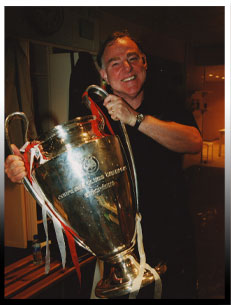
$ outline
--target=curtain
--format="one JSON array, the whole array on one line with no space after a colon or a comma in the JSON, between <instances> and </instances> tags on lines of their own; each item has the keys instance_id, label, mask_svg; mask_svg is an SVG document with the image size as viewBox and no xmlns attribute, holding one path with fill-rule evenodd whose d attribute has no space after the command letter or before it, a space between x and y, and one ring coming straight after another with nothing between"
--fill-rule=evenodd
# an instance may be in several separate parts
<instances>
[{"instance_id":1,"label":"curtain","mask_svg":"<svg viewBox=\"0 0 231 305\"><path fill-rule=\"evenodd\" d=\"M30 74L29 51L29 40L20 40L9 38L7 37L5 45L5 116L17 111L24 112L29 120L29 125L28 138L36 138L37 134L34 122L34 116L33 103L31 81ZM24 125L22 121L17 119L10 124L10 132L11 142L15 144L20 147L24 144L25 140L25 130ZM5 145L6 149L6 154L10 154L9 153L8 145Z\"/></svg>"},{"instance_id":2,"label":"curtain","mask_svg":"<svg viewBox=\"0 0 231 305\"><path fill-rule=\"evenodd\" d=\"M90 113L89 109L81 103L83 94L87 87L91 85L100 85L100 76L95 65L91 54L87 52L79 52L79 58L76 64L72 69L72 72L70 77L69 94L69 118L70 120L78 116L89 115Z\"/></svg>"}]
</instances>

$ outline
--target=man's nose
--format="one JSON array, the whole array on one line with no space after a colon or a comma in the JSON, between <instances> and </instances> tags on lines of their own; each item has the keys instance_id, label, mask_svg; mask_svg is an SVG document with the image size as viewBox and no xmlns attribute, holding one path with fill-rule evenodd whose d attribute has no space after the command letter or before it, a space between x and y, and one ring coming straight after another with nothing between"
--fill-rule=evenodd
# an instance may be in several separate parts
<instances>
[{"instance_id":1,"label":"man's nose","mask_svg":"<svg viewBox=\"0 0 231 305\"><path fill-rule=\"evenodd\" d=\"M129 71L133 70L132 69L132 64L127 60L125 60L123 64L124 68Z\"/></svg>"}]
</instances>

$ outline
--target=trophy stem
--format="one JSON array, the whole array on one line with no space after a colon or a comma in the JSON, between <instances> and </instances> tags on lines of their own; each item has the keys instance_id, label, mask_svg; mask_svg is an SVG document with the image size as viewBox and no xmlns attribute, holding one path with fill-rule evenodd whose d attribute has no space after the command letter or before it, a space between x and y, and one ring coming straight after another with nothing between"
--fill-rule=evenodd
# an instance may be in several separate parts
<instances>
[{"instance_id":1,"label":"trophy stem","mask_svg":"<svg viewBox=\"0 0 231 305\"><path fill-rule=\"evenodd\" d=\"M103 277L98 283L95 290L95 295L100 298L111 298L120 296L128 294L131 292L133 282L137 277L139 273L140 266L133 253L128 254L124 255L123 259L116 263L111 265L109 269L105 268ZM154 282L155 280L154 276L149 270L145 269L140 289L141 288L150 284Z\"/></svg>"}]
</instances>

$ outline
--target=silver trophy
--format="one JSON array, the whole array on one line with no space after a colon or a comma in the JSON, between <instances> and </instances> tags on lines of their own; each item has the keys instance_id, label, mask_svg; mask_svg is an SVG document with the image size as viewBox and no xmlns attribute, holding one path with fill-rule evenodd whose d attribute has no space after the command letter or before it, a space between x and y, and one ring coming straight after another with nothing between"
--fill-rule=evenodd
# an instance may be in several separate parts
<instances>
[{"instance_id":1,"label":"silver trophy","mask_svg":"<svg viewBox=\"0 0 231 305\"><path fill-rule=\"evenodd\" d=\"M95 291L96 296L102 298L109 298L124 295L130 293L133 282L139 274L139 264L133 252L136 241L136 213L138 212L137 187L133 158L126 156L124 149L118 136L114 135L108 135L104 133L104 120L102 116L98 119L93 115L78 117L62 125L57 126L47 133L32 142L38 144L39 150L43 158L43 163L34 163L31 175L42 191L45 198L51 203L54 210L62 220L75 234L76 243L111 266L110 272L107 272L97 285ZM5 122L6 138L10 146L9 125L11 120L17 118L23 119L27 125L25 138L27 142L28 121L24 113L17 112L8 116ZM145 269L141 285L142 288L155 280L153 273ZM38 203L39 197L26 176L23 183ZM93 85L86 89L104 97L108 94L99 87ZM86 95L85 100L89 107L90 102Z\"/></svg>"}]
</instances>

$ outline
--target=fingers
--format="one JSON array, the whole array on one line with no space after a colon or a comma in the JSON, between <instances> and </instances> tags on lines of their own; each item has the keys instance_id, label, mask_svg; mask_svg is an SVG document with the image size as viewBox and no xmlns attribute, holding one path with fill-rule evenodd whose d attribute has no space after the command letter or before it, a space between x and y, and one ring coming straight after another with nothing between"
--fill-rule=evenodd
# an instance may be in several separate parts
<instances>
[{"instance_id":1,"label":"fingers","mask_svg":"<svg viewBox=\"0 0 231 305\"><path fill-rule=\"evenodd\" d=\"M136 116L137 112L129 105L122 99L120 97L113 95L108 95L105 99L103 105L107 108L108 112L113 120L116 121L120 121L131 126L134 126L136 120Z\"/></svg>"},{"instance_id":2,"label":"fingers","mask_svg":"<svg viewBox=\"0 0 231 305\"><path fill-rule=\"evenodd\" d=\"M113 109L112 108L115 104L115 102L117 99L118 98L112 95L108 95L105 99L103 104L107 109L109 113L112 112Z\"/></svg>"},{"instance_id":3,"label":"fingers","mask_svg":"<svg viewBox=\"0 0 231 305\"><path fill-rule=\"evenodd\" d=\"M21 154L20 151L15 144L11 144L11 148L14 154L14 155L21 156L23 155Z\"/></svg>"},{"instance_id":4,"label":"fingers","mask_svg":"<svg viewBox=\"0 0 231 305\"><path fill-rule=\"evenodd\" d=\"M122 99L119 97L112 95L108 95L105 99L103 105L107 108L108 112L110 115L112 119L118 121L120 118L119 113L120 115L120 111L123 106L124 103Z\"/></svg>"},{"instance_id":5,"label":"fingers","mask_svg":"<svg viewBox=\"0 0 231 305\"><path fill-rule=\"evenodd\" d=\"M103 105L107 108L108 108L108 104L112 102L113 98L115 98L113 95L109 94L104 100Z\"/></svg>"},{"instance_id":6,"label":"fingers","mask_svg":"<svg viewBox=\"0 0 231 305\"><path fill-rule=\"evenodd\" d=\"M10 155L7 158L5 162L5 173L6 173L8 177L12 182L21 183L22 179L27 175L23 160L23 158L16 146L14 145L16 147L12 147L12 150L17 153L16 154L15 155ZM20 155L16 155L17 154L19 154Z\"/></svg>"},{"instance_id":7,"label":"fingers","mask_svg":"<svg viewBox=\"0 0 231 305\"><path fill-rule=\"evenodd\" d=\"M17 183L21 184L23 179L26 175L26 173L27 172L24 171L20 172L20 173L16 175L10 174L8 175L7 173L8 178L12 181L10 182Z\"/></svg>"}]
</instances>

